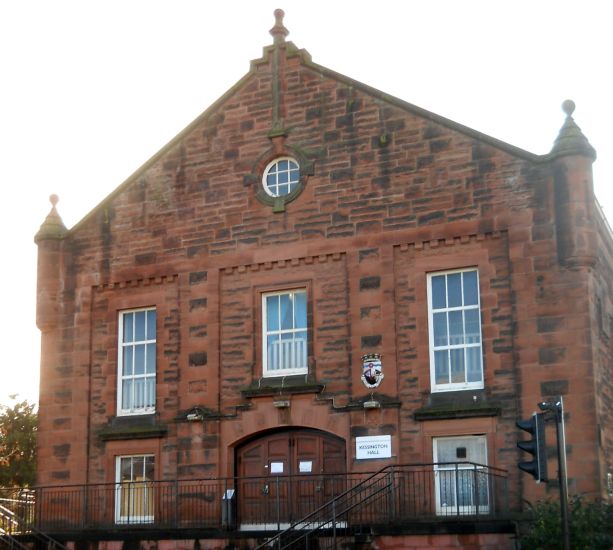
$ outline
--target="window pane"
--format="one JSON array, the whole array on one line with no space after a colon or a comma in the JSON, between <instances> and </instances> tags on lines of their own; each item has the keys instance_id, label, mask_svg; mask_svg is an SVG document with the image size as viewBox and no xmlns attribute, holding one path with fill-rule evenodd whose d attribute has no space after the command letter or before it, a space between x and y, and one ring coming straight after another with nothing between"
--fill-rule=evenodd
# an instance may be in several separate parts
<instances>
[{"instance_id":1,"label":"window pane","mask_svg":"<svg viewBox=\"0 0 613 550\"><path fill-rule=\"evenodd\" d=\"M290 172L290 181L295 182L297 183L299 180L300 174L299 176L299 171L296 167L296 169L292 169ZM296 165L292 163L294 167Z\"/></svg>"},{"instance_id":2,"label":"window pane","mask_svg":"<svg viewBox=\"0 0 613 550\"><path fill-rule=\"evenodd\" d=\"M442 351L435 351L435 384L449 384L449 376L448 353L447 349Z\"/></svg>"},{"instance_id":3,"label":"window pane","mask_svg":"<svg viewBox=\"0 0 613 550\"><path fill-rule=\"evenodd\" d=\"M120 459L120 475L121 481L132 481L132 476L131 459L128 457Z\"/></svg>"},{"instance_id":4,"label":"window pane","mask_svg":"<svg viewBox=\"0 0 613 550\"><path fill-rule=\"evenodd\" d=\"M294 347L295 345L295 361L294 368L300 368L307 369L307 332L297 332Z\"/></svg>"},{"instance_id":5,"label":"window pane","mask_svg":"<svg viewBox=\"0 0 613 550\"><path fill-rule=\"evenodd\" d=\"M279 171L285 171L289 169L289 163L287 159L283 160L280 160L278 163Z\"/></svg>"},{"instance_id":6,"label":"window pane","mask_svg":"<svg viewBox=\"0 0 613 550\"><path fill-rule=\"evenodd\" d=\"M156 310L148 310L147 313L147 340L156 340Z\"/></svg>"},{"instance_id":7,"label":"window pane","mask_svg":"<svg viewBox=\"0 0 613 550\"><path fill-rule=\"evenodd\" d=\"M306 328L307 326L306 296L306 292L296 292L294 295L294 328Z\"/></svg>"},{"instance_id":8,"label":"window pane","mask_svg":"<svg viewBox=\"0 0 613 550\"><path fill-rule=\"evenodd\" d=\"M461 273L452 273L447 276L448 305L448 307L458 307L462 305L461 282Z\"/></svg>"},{"instance_id":9,"label":"window pane","mask_svg":"<svg viewBox=\"0 0 613 550\"><path fill-rule=\"evenodd\" d=\"M481 464L486 464L486 441L484 437L476 437L472 438L464 438L463 443L467 449L467 460L473 462Z\"/></svg>"},{"instance_id":10,"label":"window pane","mask_svg":"<svg viewBox=\"0 0 613 550\"><path fill-rule=\"evenodd\" d=\"M124 313L123 316L123 342L133 342L133 313Z\"/></svg>"},{"instance_id":11,"label":"window pane","mask_svg":"<svg viewBox=\"0 0 613 550\"><path fill-rule=\"evenodd\" d=\"M464 348L458 349L450 349L450 357L451 365L450 363L451 379L451 383L461 383L465 382L464 354Z\"/></svg>"},{"instance_id":12,"label":"window pane","mask_svg":"<svg viewBox=\"0 0 613 550\"><path fill-rule=\"evenodd\" d=\"M135 341L140 341L144 340L146 334L145 329L146 311L139 311L134 313L135 333Z\"/></svg>"},{"instance_id":13,"label":"window pane","mask_svg":"<svg viewBox=\"0 0 613 550\"><path fill-rule=\"evenodd\" d=\"M140 456L135 456L137 457L132 457L133 465L133 480L142 479L144 474L144 457Z\"/></svg>"},{"instance_id":14,"label":"window pane","mask_svg":"<svg viewBox=\"0 0 613 550\"><path fill-rule=\"evenodd\" d=\"M446 292L445 277L446 276L442 275L431 277L432 299L432 307L436 309L446 308Z\"/></svg>"},{"instance_id":15,"label":"window pane","mask_svg":"<svg viewBox=\"0 0 613 550\"><path fill-rule=\"evenodd\" d=\"M475 471L471 469L466 469L464 470L458 471L457 475L458 497L458 504L461 506L469 506L473 505L474 477Z\"/></svg>"},{"instance_id":16,"label":"window pane","mask_svg":"<svg viewBox=\"0 0 613 550\"><path fill-rule=\"evenodd\" d=\"M131 376L133 373L133 345L123 347L122 371L122 376Z\"/></svg>"},{"instance_id":17,"label":"window pane","mask_svg":"<svg viewBox=\"0 0 613 550\"><path fill-rule=\"evenodd\" d=\"M460 345L464 343L463 315L463 313L460 309L455 311L449 311L448 315L449 323L449 345Z\"/></svg>"},{"instance_id":18,"label":"window pane","mask_svg":"<svg viewBox=\"0 0 613 550\"><path fill-rule=\"evenodd\" d=\"M144 374L145 370L145 345L135 345L134 348L135 357L134 358L134 375Z\"/></svg>"},{"instance_id":19,"label":"window pane","mask_svg":"<svg viewBox=\"0 0 613 550\"><path fill-rule=\"evenodd\" d=\"M149 481L153 481L154 479L154 457L152 456L149 456L145 457L145 479Z\"/></svg>"},{"instance_id":20,"label":"window pane","mask_svg":"<svg viewBox=\"0 0 613 550\"><path fill-rule=\"evenodd\" d=\"M266 296L266 302L267 328L267 332L279 330L279 295L274 295L272 296Z\"/></svg>"},{"instance_id":21,"label":"window pane","mask_svg":"<svg viewBox=\"0 0 613 550\"><path fill-rule=\"evenodd\" d=\"M281 294L280 298L281 329L284 330L293 329L293 309L292 298L291 294Z\"/></svg>"},{"instance_id":22,"label":"window pane","mask_svg":"<svg viewBox=\"0 0 613 550\"><path fill-rule=\"evenodd\" d=\"M478 503L480 507L489 505L488 477L488 476L482 469L478 469L476 476L476 481L478 484Z\"/></svg>"},{"instance_id":23,"label":"window pane","mask_svg":"<svg viewBox=\"0 0 613 550\"><path fill-rule=\"evenodd\" d=\"M468 382L478 382L482 381L481 356L481 346L475 346L473 347L467 347L466 352L467 374Z\"/></svg>"},{"instance_id":24,"label":"window pane","mask_svg":"<svg viewBox=\"0 0 613 550\"><path fill-rule=\"evenodd\" d=\"M440 507L455 507L455 475L454 471L443 471L438 471L440 490L439 497Z\"/></svg>"},{"instance_id":25,"label":"window pane","mask_svg":"<svg viewBox=\"0 0 613 550\"><path fill-rule=\"evenodd\" d=\"M479 313L478 309L469 309L464 311L465 329L465 342L468 344L480 343L480 336Z\"/></svg>"},{"instance_id":26,"label":"window pane","mask_svg":"<svg viewBox=\"0 0 613 550\"><path fill-rule=\"evenodd\" d=\"M153 344L147 344L146 349L146 372L149 374L155 374L156 370L156 345L152 343Z\"/></svg>"},{"instance_id":27,"label":"window pane","mask_svg":"<svg viewBox=\"0 0 613 550\"><path fill-rule=\"evenodd\" d=\"M133 380L134 393L134 397L132 405L132 409L141 409L145 407L146 403L145 393L146 391L144 378L138 378Z\"/></svg>"},{"instance_id":28,"label":"window pane","mask_svg":"<svg viewBox=\"0 0 613 550\"><path fill-rule=\"evenodd\" d=\"M149 377L145 379L145 393L143 401L143 407L153 407L155 404L155 378Z\"/></svg>"},{"instance_id":29,"label":"window pane","mask_svg":"<svg viewBox=\"0 0 613 550\"><path fill-rule=\"evenodd\" d=\"M306 368L306 340L292 337L295 335L289 335L291 338L284 338L279 342L280 350L280 368L287 369Z\"/></svg>"},{"instance_id":30,"label":"window pane","mask_svg":"<svg viewBox=\"0 0 613 550\"><path fill-rule=\"evenodd\" d=\"M132 379L122 380L122 409L128 410L132 408Z\"/></svg>"},{"instance_id":31,"label":"window pane","mask_svg":"<svg viewBox=\"0 0 613 550\"><path fill-rule=\"evenodd\" d=\"M287 183L289 179L289 176L288 172L284 171L284 172L279 173L278 180L279 183Z\"/></svg>"},{"instance_id":32,"label":"window pane","mask_svg":"<svg viewBox=\"0 0 613 550\"><path fill-rule=\"evenodd\" d=\"M452 462L457 461L456 454L456 449L458 445L458 439L436 439L436 456L435 458L436 462Z\"/></svg>"},{"instance_id":33,"label":"window pane","mask_svg":"<svg viewBox=\"0 0 613 550\"><path fill-rule=\"evenodd\" d=\"M440 313L433 313L433 324L434 346L438 347L448 345L447 330L447 315L444 311Z\"/></svg>"},{"instance_id":34,"label":"window pane","mask_svg":"<svg viewBox=\"0 0 613 550\"><path fill-rule=\"evenodd\" d=\"M278 370L280 367L280 350L279 335L269 335L267 339L267 370Z\"/></svg>"},{"instance_id":35,"label":"window pane","mask_svg":"<svg viewBox=\"0 0 613 550\"><path fill-rule=\"evenodd\" d=\"M469 271L463 273L464 291L464 305L478 305L478 294L477 275L477 271Z\"/></svg>"}]
</instances>

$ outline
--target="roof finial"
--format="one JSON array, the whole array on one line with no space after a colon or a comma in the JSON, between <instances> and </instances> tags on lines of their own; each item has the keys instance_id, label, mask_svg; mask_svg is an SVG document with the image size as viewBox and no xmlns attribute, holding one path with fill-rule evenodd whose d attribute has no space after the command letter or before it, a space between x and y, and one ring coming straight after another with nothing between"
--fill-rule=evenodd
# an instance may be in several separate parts
<instances>
[{"instance_id":1,"label":"roof finial","mask_svg":"<svg viewBox=\"0 0 613 550\"><path fill-rule=\"evenodd\" d=\"M57 204L59 201L59 196L56 194L52 194L49 196L49 200L53 207L55 208Z\"/></svg>"},{"instance_id":2,"label":"roof finial","mask_svg":"<svg viewBox=\"0 0 613 550\"><path fill-rule=\"evenodd\" d=\"M274 44L279 44L285 42L285 37L290 33L283 24L284 11L281 9L276 9L274 12L275 20L275 24L273 28L269 31L272 36L274 40Z\"/></svg>"},{"instance_id":3,"label":"roof finial","mask_svg":"<svg viewBox=\"0 0 613 550\"><path fill-rule=\"evenodd\" d=\"M573 100L569 99L568 99L563 102L562 106L562 110L564 111L566 115L570 117L573 113L575 109L575 104Z\"/></svg>"}]
</instances>

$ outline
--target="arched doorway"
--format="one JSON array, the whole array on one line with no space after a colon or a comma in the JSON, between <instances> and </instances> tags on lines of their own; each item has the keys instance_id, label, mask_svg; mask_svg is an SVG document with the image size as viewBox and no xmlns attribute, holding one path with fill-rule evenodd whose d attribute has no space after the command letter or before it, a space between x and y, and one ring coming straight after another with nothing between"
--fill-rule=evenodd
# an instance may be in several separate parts
<instances>
[{"instance_id":1,"label":"arched doorway","mask_svg":"<svg viewBox=\"0 0 613 550\"><path fill-rule=\"evenodd\" d=\"M277 524L287 524L300 519L326 502L345 488L346 456L345 441L328 433L311 429L286 429L267 433L249 441L235 450L238 485L239 520L242 526L265 526L276 529Z\"/></svg>"}]
</instances>

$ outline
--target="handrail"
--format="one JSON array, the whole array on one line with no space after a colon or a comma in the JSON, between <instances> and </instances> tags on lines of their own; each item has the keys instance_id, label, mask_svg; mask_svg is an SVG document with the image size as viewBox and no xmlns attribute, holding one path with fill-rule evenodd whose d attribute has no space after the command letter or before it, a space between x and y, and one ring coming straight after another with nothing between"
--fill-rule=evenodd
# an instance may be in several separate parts
<instances>
[{"instance_id":1,"label":"handrail","mask_svg":"<svg viewBox=\"0 0 613 550\"><path fill-rule=\"evenodd\" d=\"M9 548L17 548L20 550L30 550L29 548L14 537L8 533L7 533L0 529L0 541L5 541Z\"/></svg>"},{"instance_id":2,"label":"handrail","mask_svg":"<svg viewBox=\"0 0 613 550\"><path fill-rule=\"evenodd\" d=\"M334 514L332 518L325 520L317 521L318 525L312 529L306 530L301 529L301 535L292 540L292 544L307 537L319 529L329 524L333 527L335 526L337 517L335 508L335 504L352 493L360 492L367 483L371 482L375 477L390 469L392 471L397 466L389 465L382 468L364 480L353 487L334 497L327 502L297 521L293 522L289 527L275 535L256 547L256 550L266 547L272 547L280 544L284 537L295 531L297 526L305 526L315 522L311 519L327 508L332 507ZM370 494L367 498L361 501L360 504L366 503L379 492L375 492ZM343 513L345 513L356 506L348 507Z\"/></svg>"},{"instance_id":3,"label":"handrail","mask_svg":"<svg viewBox=\"0 0 613 550\"><path fill-rule=\"evenodd\" d=\"M29 524L25 527L26 521L11 510L0 504L0 516L1 518L18 527L24 526L24 532L27 532L32 535L37 541L44 542L48 548L56 548L60 550L69 550L66 546L61 543L40 530L33 525ZM2 537L8 538L11 542L11 543L16 545L22 550L30 550L20 542L10 533L3 529Z\"/></svg>"},{"instance_id":4,"label":"handrail","mask_svg":"<svg viewBox=\"0 0 613 550\"><path fill-rule=\"evenodd\" d=\"M10 531L10 526L17 522L16 521L9 512L11 511L7 509L4 506L0 505L0 518L3 522L7 522L9 529L7 530L4 526L0 527L0 542L3 541L11 548L17 548L20 550L29 550L27 547L13 536Z\"/></svg>"},{"instance_id":5,"label":"handrail","mask_svg":"<svg viewBox=\"0 0 613 550\"><path fill-rule=\"evenodd\" d=\"M390 482L383 486L379 487L374 491L373 491L364 499L350 505L339 511L335 510L333 503L334 499L331 500L329 504L332 505L334 513L332 518L330 520L321 522L313 528L305 532L302 528L300 531L300 536L294 538L290 541L290 545L294 545L302 540L307 539L316 532L324 529L333 528L333 536L336 540L336 525L339 519L353 510L368 503L393 486L393 482ZM288 548L289 544L281 547L282 548Z\"/></svg>"},{"instance_id":6,"label":"handrail","mask_svg":"<svg viewBox=\"0 0 613 550\"><path fill-rule=\"evenodd\" d=\"M246 476L238 478L234 476L228 477L213 477L191 478L163 479L153 480L149 481L151 483L182 483L217 482L230 481L232 483L238 479L243 480L258 480L268 476ZM502 475L507 473L507 470L489 465L467 461L455 461L453 462L434 462L412 463L397 465L388 465L387 468L405 468L409 467L414 468L435 466L460 464L475 465L479 467L485 468L489 471L498 471ZM85 486L90 487L105 487L103 486L115 487L120 484L139 483L135 481L133 482L112 482L77 484L55 485L41 485L30 488L34 493L38 490L53 489L65 489L80 488ZM362 472L345 472L341 475L376 475L380 470L374 472L370 471ZM334 477L340 475L339 473L333 473L329 474L316 474L320 477ZM297 477L294 475L284 474L274 476L281 478L286 478Z\"/></svg>"}]
</instances>

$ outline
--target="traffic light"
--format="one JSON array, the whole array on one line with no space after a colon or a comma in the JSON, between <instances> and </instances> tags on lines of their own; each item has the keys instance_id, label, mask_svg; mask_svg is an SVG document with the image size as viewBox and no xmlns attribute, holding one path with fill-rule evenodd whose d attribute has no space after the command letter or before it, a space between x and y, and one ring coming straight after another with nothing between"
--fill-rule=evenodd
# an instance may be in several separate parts
<instances>
[{"instance_id":1,"label":"traffic light","mask_svg":"<svg viewBox=\"0 0 613 550\"><path fill-rule=\"evenodd\" d=\"M518 463L519 469L531 474L537 482L547 481L547 461L546 450L545 427L545 413L534 413L530 419L526 420L521 420L516 422L517 427L531 434L532 438L529 440L517 442L517 446L521 449L535 456L531 461L522 461Z\"/></svg>"}]
</instances>

